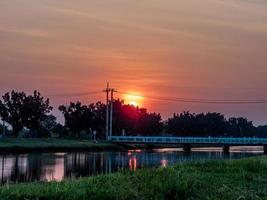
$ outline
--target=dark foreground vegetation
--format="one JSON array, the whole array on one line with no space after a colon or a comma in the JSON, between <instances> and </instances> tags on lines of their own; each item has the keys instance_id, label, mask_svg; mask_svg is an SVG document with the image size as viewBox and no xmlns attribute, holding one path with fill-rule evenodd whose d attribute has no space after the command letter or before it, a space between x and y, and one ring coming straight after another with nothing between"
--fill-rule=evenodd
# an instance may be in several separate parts
<instances>
[{"instance_id":1,"label":"dark foreground vegetation","mask_svg":"<svg viewBox=\"0 0 267 200\"><path fill-rule=\"evenodd\" d=\"M58 183L54 182L50 183L31 183L11 185L5 185L0 188L0 200L20 200L24 199L31 200L74 200L97 199L101 200L106 199L159 199L214 199L228 200L231 199L249 199L253 200L262 199L267 199L267 157L259 157L257 158L249 158L240 160L226 161L193 162L164 168L142 169L135 172L128 171L107 175L101 175L94 177L86 178L82 178L78 180L68 180Z\"/></svg>"},{"instance_id":2,"label":"dark foreground vegetation","mask_svg":"<svg viewBox=\"0 0 267 200\"><path fill-rule=\"evenodd\" d=\"M0 140L0 151L1 153L8 152L8 153L13 152L15 153L20 152L18 153L27 152L45 152L68 151L106 151L121 150L119 151L125 150L125 148L119 145L111 143L106 142L102 142L94 143L93 141L87 140L62 139L50 138L45 139L41 138L4 138Z\"/></svg>"},{"instance_id":3,"label":"dark foreground vegetation","mask_svg":"<svg viewBox=\"0 0 267 200\"><path fill-rule=\"evenodd\" d=\"M8 124L12 129L0 124L0 134L4 134L4 136L34 138L46 138L50 137L65 138L93 139L96 132L96 139L105 139L106 105L100 102L84 105L79 102L72 102L68 105L62 105L58 108L63 114L65 121L64 125L58 124L56 117L50 112L54 109L50 105L49 99L45 99L40 93L36 91L32 94L28 95L23 92L17 92L13 91L10 93L6 93L0 100L0 119ZM149 113L146 108L141 108L126 104L121 100L118 99L113 102L114 113L113 111L113 131L116 135L120 135L124 131L126 135L140 135L144 136L149 135L197 136L220 137L267 137L267 126L263 126L255 127L252 122L242 117L235 117L227 119L223 114L217 113L201 113L197 114L188 112L184 112L179 114L175 114L167 120L163 121L159 113Z\"/></svg>"}]
</instances>

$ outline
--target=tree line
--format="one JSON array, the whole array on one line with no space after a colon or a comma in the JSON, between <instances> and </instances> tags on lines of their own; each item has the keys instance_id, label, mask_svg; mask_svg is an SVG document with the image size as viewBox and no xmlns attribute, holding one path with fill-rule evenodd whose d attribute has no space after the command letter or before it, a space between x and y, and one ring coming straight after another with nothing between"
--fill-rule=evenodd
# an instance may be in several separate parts
<instances>
[{"instance_id":1,"label":"tree line","mask_svg":"<svg viewBox=\"0 0 267 200\"><path fill-rule=\"evenodd\" d=\"M45 99L38 91L34 91L30 96L23 92L17 92L13 91L5 94L0 101L0 119L12 127L12 131L0 124L0 135L5 131L6 136L19 137L64 137L87 138L92 138L93 131L97 131L97 138L101 139L105 139L106 105L100 102L92 103L88 105L84 105L80 102L71 102L68 106L62 105L58 108L63 114L65 121L64 125L58 123L56 117L51 114L53 108L50 104L49 99ZM255 127L252 122L243 117L226 119L224 115L219 113L203 113L197 114L188 112L184 112L179 114L175 113L172 117L164 121L159 113L149 112L144 108L135 107L134 105L125 104L123 100L118 99L113 102L113 131L116 135L120 135L124 132L127 135L161 135L209 137L267 137L267 126L263 126Z\"/></svg>"}]
</instances>

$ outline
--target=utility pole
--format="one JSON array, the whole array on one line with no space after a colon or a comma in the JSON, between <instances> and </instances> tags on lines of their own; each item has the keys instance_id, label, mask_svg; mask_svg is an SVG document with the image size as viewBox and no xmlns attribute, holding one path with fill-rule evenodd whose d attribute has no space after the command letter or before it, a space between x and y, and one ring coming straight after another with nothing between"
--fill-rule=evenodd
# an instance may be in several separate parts
<instances>
[{"instance_id":1,"label":"utility pole","mask_svg":"<svg viewBox=\"0 0 267 200\"><path fill-rule=\"evenodd\" d=\"M103 91L106 92L106 140L111 140L112 134L112 125L113 109L113 99L114 101L113 95L115 91L116 93L115 89L109 87L109 82L107 82L107 86L105 90ZM109 100L109 91L111 94L111 100Z\"/></svg>"},{"instance_id":2,"label":"utility pole","mask_svg":"<svg viewBox=\"0 0 267 200\"><path fill-rule=\"evenodd\" d=\"M109 140L109 94L110 90L109 86L109 82L107 82L107 86L105 90L103 91L106 92L106 140Z\"/></svg>"},{"instance_id":3,"label":"utility pole","mask_svg":"<svg viewBox=\"0 0 267 200\"><path fill-rule=\"evenodd\" d=\"M109 140L111 140L112 134L112 127L113 123L112 125L113 111L113 98L114 100L113 95L115 91L112 87L111 91L111 95L110 108L110 124L109 129L110 127L109 132Z\"/></svg>"}]
</instances>

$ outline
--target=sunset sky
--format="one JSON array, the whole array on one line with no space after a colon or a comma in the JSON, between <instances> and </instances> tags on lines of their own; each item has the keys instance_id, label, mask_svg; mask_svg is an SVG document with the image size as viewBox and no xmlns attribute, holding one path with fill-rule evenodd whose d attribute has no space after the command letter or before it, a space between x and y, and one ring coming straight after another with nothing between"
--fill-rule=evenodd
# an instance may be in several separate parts
<instances>
[{"instance_id":1,"label":"sunset sky","mask_svg":"<svg viewBox=\"0 0 267 200\"><path fill-rule=\"evenodd\" d=\"M153 100L145 97L154 97L208 99L235 99L248 100L267 99L267 0L261 0L86 0L0 0L0 94L12 90L31 92L36 89L51 99L52 104L56 107L61 104L80 99L85 103L105 100L104 93L79 97L59 96L50 96L54 94L65 94L80 93L104 90L107 81L119 91L137 94L144 98L131 99L128 95L128 101L136 102L150 111L160 112L164 118L171 116L175 112L181 112L187 110L194 112L205 112L212 111L221 112L228 116L245 116L257 124L267 124L267 104L249 105L217 105L173 102ZM124 98L123 94L116 93L115 98Z\"/></svg>"}]
</instances>

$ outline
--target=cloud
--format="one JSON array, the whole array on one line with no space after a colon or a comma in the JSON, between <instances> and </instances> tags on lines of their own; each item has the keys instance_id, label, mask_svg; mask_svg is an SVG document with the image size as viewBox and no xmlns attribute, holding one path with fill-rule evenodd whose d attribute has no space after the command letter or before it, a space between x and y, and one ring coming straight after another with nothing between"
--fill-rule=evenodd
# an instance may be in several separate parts
<instances>
[{"instance_id":1,"label":"cloud","mask_svg":"<svg viewBox=\"0 0 267 200\"><path fill-rule=\"evenodd\" d=\"M59 13L66 15L73 16L83 17L90 18L97 21L107 23L117 24L122 25L122 23L120 21L111 19L112 18L107 18L93 15L86 12L81 11L73 9L67 8L48 7L49 10L54 12Z\"/></svg>"},{"instance_id":2,"label":"cloud","mask_svg":"<svg viewBox=\"0 0 267 200\"><path fill-rule=\"evenodd\" d=\"M23 35L29 37L34 37L38 38L47 39L52 37L51 33L49 33L43 30L37 29L25 29L10 27L0 27L0 32L5 33L9 33Z\"/></svg>"},{"instance_id":3,"label":"cloud","mask_svg":"<svg viewBox=\"0 0 267 200\"><path fill-rule=\"evenodd\" d=\"M115 29L115 27L122 27L136 29L143 31L147 31L151 32L171 35L175 36L178 34L182 35L186 37L199 37L199 35L195 33L190 32L180 29L175 29L167 27L162 26L159 24L155 24L147 22L143 22L132 20L129 19L127 15L125 18L118 18L118 19L111 16L102 16L98 14L90 14L86 12L78 10L67 8L63 8L49 7L50 11L52 11L66 15L70 16L74 16L83 18L87 18L97 22L111 25L112 29Z\"/></svg>"}]
</instances>

